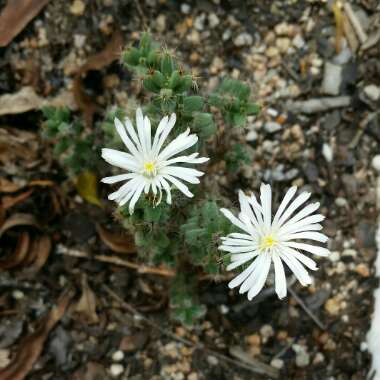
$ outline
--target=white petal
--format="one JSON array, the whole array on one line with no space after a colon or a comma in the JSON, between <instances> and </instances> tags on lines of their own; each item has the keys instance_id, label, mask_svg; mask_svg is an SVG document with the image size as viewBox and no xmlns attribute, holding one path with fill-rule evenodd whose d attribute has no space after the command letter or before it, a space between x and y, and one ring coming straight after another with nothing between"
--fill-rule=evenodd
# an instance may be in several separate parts
<instances>
[{"instance_id":1,"label":"white petal","mask_svg":"<svg viewBox=\"0 0 380 380\"><path fill-rule=\"evenodd\" d=\"M169 118L168 116L164 116L161 120L156 130L152 146L152 151L154 151L156 150L159 139L164 129L166 128Z\"/></svg>"},{"instance_id":2,"label":"white petal","mask_svg":"<svg viewBox=\"0 0 380 380\"><path fill-rule=\"evenodd\" d=\"M282 215L285 209L291 200L294 196L297 190L297 188L298 187L294 186L290 188L285 195L277 211L273 220L273 226L277 225L277 223L279 219Z\"/></svg>"},{"instance_id":3,"label":"white petal","mask_svg":"<svg viewBox=\"0 0 380 380\"><path fill-rule=\"evenodd\" d=\"M199 164L207 162L210 159L206 157L196 157L200 154L198 153L194 153L188 156L179 156L162 162L161 165L163 166L167 166L171 165L175 163L184 163L195 164Z\"/></svg>"},{"instance_id":4,"label":"white petal","mask_svg":"<svg viewBox=\"0 0 380 380\"><path fill-rule=\"evenodd\" d=\"M256 268L258 264L260 264L262 260L261 255L256 259L244 270L232 280L230 281L228 285L230 289L231 289L240 285L252 272Z\"/></svg>"},{"instance_id":5,"label":"white petal","mask_svg":"<svg viewBox=\"0 0 380 380\"><path fill-rule=\"evenodd\" d=\"M307 219L306 217L314 212L319 208L320 204L321 203L317 202L308 205L289 220L286 223L285 222L281 228L286 226L287 225L293 224L305 219Z\"/></svg>"},{"instance_id":6,"label":"white petal","mask_svg":"<svg viewBox=\"0 0 380 380\"><path fill-rule=\"evenodd\" d=\"M248 299L251 300L261 291L264 286L270 269L271 263L271 259L270 254L266 255L266 259L263 265L262 272L260 273L256 283L251 287L248 293Z\"/></svg>"},{"instance_id":7,"label":"white petal","mask_svg":"<svg viewBox=\"0 0 380 380\"><path fill-rule=\"evenodd\" d=\"M144 134L146 141L146 147L148 152L152 151L151 150L151 124L149 118L146 116L145 115L144 122Z\"/></svg>"},{"instance_id":8,"label":"white petal","mask_svg":"<svg viewBox=\"0 0 380 380\"><path fill-rule=\"evenodd\" d=\"M314 246L310 244L295 242L285 242L281 244L283 245L294 248L303 250L318 256L321 256L326 257L330 255L330 251L326 248L318 246Z\"/></svg>"},{"instance_id":9,"label":"white petal","mask_svg":"<svg viewBox=\"0 0 380 380\"><path fill-rule=\"evenodd\" d=\"M239 290L239 293L242 294L246 292L254 286L254 285L259 279L265 268L265 265L268 259L270 260L269 255L265 252L266 253L261 253L257 259L254 261L257 261L257 265L254 269L252 273L248 276L242 284Z\"/></svg>"},{"instance_id":10,"label":"white petal","mask_svg":"<svg viewBox=\"0 0 380 380\"><path fill-rule=\"evenodd\" d=\"M251 195L248 200L253 209L254 212L256 216L257 222L258 220L259 225L263 225L264 224L262 214L263 214L263 210L259 203L258 203L254 194L251 194Z\"/></svg>"},{"instance_id":11,"label":"white petal","mask_svg":"<svg viewBox=\"0 0 380 380\"><path fill-rule=\"evenodd\" d=\"M238 246L240 247L222 245L217 248L220 250L225 251L231 253L235 253L242 252L240 253L249 252L256 248L258 246L244 246L246 247Z\"/></svg>"},{"instance_id":12,"label":"white petal","mask_svg":"<svg viewBox=\"0 0 380 380\"><path fill-rule=\"evenodd\" d=\"M304 286L309 285L312 283L311 277L309 275L306 270L299 261L294 258L294 256L290 255L283 251L280 254L281 259L282 259L297 278L300 283Z\"/></svg>"},{"instance_id":13,"label":"white petal","mask_svg":"<svg viewBox=\"0 0 380 380\"><path fill-rule=\"evenodd\" d=\"M124 126L120 120L116 118L115 117L114 122L115 126L118 133L123 142L127 148L133 155L134 156L140 159L142 158L141 154L133 143L128 136Z\"/></svg>"},{"instance_id":14,"label":"white petal","mask_svg":"<svg viewBox=\"0 0 380 380\"><path fill-rule=\"evenodd\" d=\"M159 154L161 148L169 134L173 128L175 124L176 120L176 114L173 113L167 123L163 128L162 132L152 152L155 156Z\"/></svg>"},{"instance_id":15,"label":"white petal","mask_svg":"<svg viewBox=\"0 0 380 380\"><path fill-rule=\"evenodd\" d=\"M315 214L317 215L312 215L296 222L294 223L290 221L289 221L282 226L279 231L282 234L284 234L294 230L297 231L298 228L301 228L307 225L312 224L318 223L324 220L325 218L324 216L320 214Z\"/></svg>"},{"instance_id":16,"label":"white petal","mask_svg":"<svg viewBox=\"0 0 380 380\"><path fill-rule=\"evenodd\" d=\"M196 184L200 183L199 179L196 177L201 176L204 174L204 173L194 169L190 168L185 168L174 166L169 166L160 170L160 174L165 175L171 175L178 178L186 181L193 184Z\"/></svg>"},{"instance_id":17,"label":"white petal","mask_svg":"<svg viewBox=\"0 0 380 380\"><path fill-rule=\"evenodd\" d=\"M281 260L277 252L273 252L272 257L274 265L275 275L275 290L280 300L286 297L287 293L287 285L285 273L283 265Z\"/></svg>"},{"instance_id":18,"label":"white petal","mask_svg":"<svg viewBox=\"0 0 380 380\"><path fill-rule=\"evenodd\" d=\"M167 196L166 202L169 204L173 203L172 202L171 191L170 186L166 180L162 177L160 175L159 179L162 186L166 192Z\"/></svg>"},{"instance_id":19,"label":"white petal","mask_svg":"<svg viewBox=\"0 0 380 380\"><path fill-rule=\"evenodd\" d=\"M304 192L297 196L296 198L289 206L282 215L279 219L277 225L279 227L291 216L294 211L310 198L311 194L311 193Z\"/></svg>"},{"instance_id":20,"label":"white petal","mask_svg":"<svg viewBox=\"0 0 380 380\"><path fill-rule=\"evenodd\" d=\"M141 143L143 156L146 158L147 154L147 150L146 137L144 131L144 117L141 108L138 108L136 111L136 122L139 139L140 143Z\"/></svg>"},{"instance_id":21,"label":"white petal","mask_svg":"<svg viewBox=\"0 0 380 380\"><path fill-rule=\"evenodd\" d=\"M256 249L257 250L253 250L250 252L244 253L232 254L230 259L231 259L232 262L244 260L247 261L252 259L257 256L260 252L260 251Z\"/></svg>"},{"instance_id":22,"label":"white petal","mask_svg":"<svg viewBox=\"0 0 380 380\"><path fill-rule=\"evenodd\" d=\"M296 233L292 234L288 234L281 237L281 239L285 241L287 240L306 239L312 240L324 243L327 242L328 238L327 236L318 232L309 232L308 231L304 232Z\"/></svg>"},{"instance_id":23,"label":"white petal","mask_svg":"<svg viewBox=\"0 0 380 380\"><path fill-rule=\"evenodd\" d=\"M138 174L132 173L127 173L129 174L124 174L107 177L101 179L101 182L108 184L113 184L122 181L134 178Z\"/></svg>"},{"instance_id":24,"label":"white petal","mask_svg":"<svg viewBox=\"0 0 380 380\"><path fill-rule=\"evenodd\" d=\"M253 224L257 227L258 227L258 222L252 210L252 209L248 200L249 198L244 194L242 190L239 190L239 201L242 213L243 213L249 217L252 221Z\"/></svg>"},{"instance_id":25,"label":"white petal","mask_svg":"<svg viewBox=\"0 0 380 380\"><path fill-rule=\"evenodd\" d=\"M243 223L231 213L232 212L228 210L223 208L220 210L226 218L228 218L233 224L249 234L250 234L250 228Z\"/></svg>"},{"instance_id":26,"label":"white petal","mask_svg":"<svg viewBox=\"0 0 380 380\"><path fill-rule=\"evenodd\" d=\"M166 146L163 150L158 156L158 160L162 161L167 159L179 153L180 152L185 150L197 143L198 139L198 137L194 134L188 135L190 131L189 129L180 135Z\"/></svg>"},{"instance_id":27,"label":"white petal","mask_svg":"<svg viewBox=\"0 0 380 380\"><path fill-rule=\"evenodd\" d=\"M113 149L103 148L102 151L102 157L105 161L114 166L127 170L135 172L139 170L139 166L135 158L131 155L127 153Z\"/></svg>"},{"instance_id":28,"label":"white petal","mask_svg":"<svg viewBox=\"0 0 380 380\"><path fill-rule=\"evenodd\" d=\"M318 268L316 262L307 256L291 248L287 247L282 247L289 255L292 255L296 258L295 259L299 261L308 268L314 271L318 270Z\"/></svg>"},{"instance_id":29,"label":"white petal","mask_svg":"<svg viewBox=\"0 0 380 380\"><path fill-rule=\"evenodd\" d=\"M129 135L139 151L140 152L142 152L142 147L138 137L131 121L127 116L124 120L124 124Z\"/></svg>"},{"instance_id":30,"label":"white petal","mask_svg":"<svg viewBox=\"0 0 380 380\"><path fill-rule=\"evenodd\" d=\"M166 175L162 177L169 181L181 191L182 193L192 199L193 195L189 190L188 187L178 180L170 175Z\"/></svg>"},{"instance_id":31,"label":"white petal","mask_svg":"<svg viewBox=\"0 0 380 380\"><path fill-rule=\"evenodd\" d=\"M271 189L270 185L268 185L262 184L260 190L260 195L261 203L263 211L264 224L266 228L266 232L268 233L270 229L272 216L271 215L271 206L272 198Z\"/></svg>"},{"instance_id":32,"label":"white petal","mask_svg":"<svg viewBox=\"0 0 380 380\"><path fill-rule=\"evenodd\" d=\"M254 244L253 240L237 239L233 239L229 238L231 239L222 239L223 241L223 245L234 246L253 246L253 245L257 246L257 244Z\"/></svg>"},{"instance_id":33,"label":"white petal","mask_svg":"<svg viewBox=\"0 0 380 380\"><path fill-rule=\"evenodd\" d=\"M237 233L233 232L235 233L231 233L226 237L222 237L222 239L236 238L239 239L252 240L252 236L247 234Z\"/></svg>"},{"instance_id":34,"label":"white petal","mask_svg":"<svg viewBox=\"0 0 380 380\"><path fill-rule=\"evenodd\" d=\"M137 189L136 189L134 194L129 204L129 213L133 215L134 207L140 196L144 188L145 184L143 182L142 185L141 183Z\"/></svg>"}]
</instances>

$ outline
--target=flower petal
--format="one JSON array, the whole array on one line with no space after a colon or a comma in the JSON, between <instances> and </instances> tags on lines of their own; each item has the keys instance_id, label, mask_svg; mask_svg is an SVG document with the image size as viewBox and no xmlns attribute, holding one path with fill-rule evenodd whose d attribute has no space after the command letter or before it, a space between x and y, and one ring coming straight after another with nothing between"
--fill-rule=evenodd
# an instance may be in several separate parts
<instances>
[{"instance_id":1,"label":"flower petal","mask_svg":"<svg viewBox=\"0 0 380 380\"><path fill-rule=\"evenodd\" d=\"M277 252L274 252L272 256L273 261L274 265L275 275L275 290L280 300L286 297L287 293L287 283L284 268L281 260Z\"/></svg>"}]
</instances>

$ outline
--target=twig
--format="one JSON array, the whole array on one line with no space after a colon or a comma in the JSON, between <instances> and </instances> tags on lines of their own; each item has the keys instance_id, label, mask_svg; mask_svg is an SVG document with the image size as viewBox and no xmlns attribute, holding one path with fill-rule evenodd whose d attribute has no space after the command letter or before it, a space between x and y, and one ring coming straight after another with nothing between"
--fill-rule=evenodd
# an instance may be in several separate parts
<instances>
[{"instance_id":1,"label":"twig","mask_svg":"<svg viewBox=\"0 0 380 380\"><path fill-rule=\"evenodd\" d=\"M263 374L271 378L278 378L279 376L278 370L270 366L255 359L253 363L251 359L243 362L241 361L242 357L241 355L238 356L240 360L239 361L206 347L200 343L195 343L185 338L181 337L162 327L150 319L142 314L130 304L126 302L111 289L107 285L102 285L103 290L123 308L134 315L133 316L143 321L151 327L159 331L163 334L185 345L201 350L221 359L223 361L251 371L258 374Z\"/></svg>"},{"instance_id":2,"label":"twig","mask_svg":"<svg viewBox=\"0 0 380 380\"><path fill-rule=\"evenodd\" d=\"M357 35L360 42L362 44L366 41L368 37L361 25L350 4L346 1L343 6L346 14Z\"/></svg>"},{"instance_id":3,"label":"twig","mask_svg":"<svg viewBox=\"0 0 380 380\"><path fill-rule=\"evenodd\" d=\"M308 315L316 324L317 326L323 330L326 330L326 327L318 318L307 306L303 301L295 292L291 287L287 287L289 292L296 301Z\"/></svg>"}]
</instances>

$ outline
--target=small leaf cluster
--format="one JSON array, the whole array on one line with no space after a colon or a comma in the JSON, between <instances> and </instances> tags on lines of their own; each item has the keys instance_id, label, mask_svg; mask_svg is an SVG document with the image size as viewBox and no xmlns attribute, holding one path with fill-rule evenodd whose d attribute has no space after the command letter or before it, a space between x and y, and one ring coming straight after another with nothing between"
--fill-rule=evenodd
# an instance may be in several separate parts
<instances>
[{"instance_id":1,"label":"small leaf cluster","mask_svg":"<svg viewBox=\"0 0 380 380\"><path fill-rule=\"evenodd\" d=\"M171 284L170 299L171 314L173 319L188 327L192 327L195 321L204 316L206 312L206 307L198 302L196 294L194 293L195 283L194 285L194 275L181 273L176 276Z\"/></svg>"},{"instance_id":2,"label":"small leaf cluster","mask_svg":"<svg viewBox=\"0 0 380 380\"><path fill-rule=\"evenodd\" d=\"M260 108L257 104L250 101L251 91L249 86L236 79L229 78L225 78L213 94L210 95L210 104L220 109L227 124L238 127L244 126L246 122L247 116L256 115L259 113Z\"/></svg>"},{"instance_id":3,"label":"small leaf cluster","mask_svg":"<svg viewBox=\"0 0 380 380\"><path fill-rule=\"evenodd\" d=\"M224 236L230 233L231 225L225 217L220 212L216 202L213 200L207 200L192 210L191 214L186 223L181 226L181 228L187 248L188 254L194 265L201 266L206 273L216 274L219 270L219 252L217 248L220 236Z\"/></svg>"},{"instance_id":4,"label":"small leaf cluster","mask_svg":"<svg viewBox=\"0 0 380 380\"><path fill-rule=\"evenodd\" d=\"M96 146L94 136L87 133L81 121L77 118L73 118L69 109L65 108L44 107L42 110L45 120L43 127L44 136L54 142L53 153L56 158L66 170L69 176L76 176L80 173L89 170L93 170L99 162L99 151Z\"/></svg>"},{"instance_id":5,"label":"small leaf cluster","mask_svg":"<svg viewBox=\"0 0 380 380\"><path fill-rule=\"evenodd\" d=\"M229 152L227 153L225 158L226 162L226 167L229 172L236 172L241 166L245 164L249 164L251 161L251 156L246 146L240 143L235 143L231 148Z\"/></svg>"},{"instance_id":6,"label":"small leaf cluster","mask_svg":"<svg viewBox=\"0 0 380 380\"><path fill-rule=\"evenodd\" d=\"M165 49L159 49L152 39L150 35L144 34L138 47L130 47L123 53L123 61L129 69L133 70L141 78L144 89L151 93L151 101L145 107L145 112L154 120L159 121L162 116L175 112L177 116L177 122L176 127L179 132L189 127L198 134L201 139L207 139L215 133L216 129L212 114L206 111L206 99L198 94L196 94L197 84L193 75L182 67L177 61L174 55Z\"/></svg>"}]
</instances>

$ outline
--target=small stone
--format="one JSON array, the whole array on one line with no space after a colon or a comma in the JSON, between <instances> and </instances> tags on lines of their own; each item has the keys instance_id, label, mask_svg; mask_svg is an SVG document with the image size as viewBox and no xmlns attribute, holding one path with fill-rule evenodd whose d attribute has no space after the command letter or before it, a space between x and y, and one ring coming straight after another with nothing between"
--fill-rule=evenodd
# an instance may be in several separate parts
<instances>
[{"instance_id":1,"label":"small stone","mask_svg":"<svg viewBox=\"0 0 380 380\"><path fill-rule=\"evenodd\" d=\"M283 38L278 38L276 41L276 45L280 52L285 53L287 52L291 44L291 43L290 39L286 37L281 37Z\"/></svg>"},{"instance_id":2,"label":"small stone","mask_svg":"<svg viewBox=\"0 0 380 380\"><path fill-rule=\"evenodd\" d=\"M20 300L24 298L24 296L25 296L23 292L19 290L14 290L12 293L12 297L16 300Z\"/></svg>"},{"instance_id":3,"label":"small stone","mask_svg":"<svg viewBox=\"0 0 380 380\"><path fill-rule=\"evenodd\" d=\"M335 200L335 203L338 207L343 208L341 207L346 207L348 204L348 202L346 198L341 197L337 197Z\"/></svg>"},{"instance_id":4,"label":"small stone","mask_svg":"<svg viewBox=\"0 0 380 380\"><path fill-rule=\"evenodd\" d=\"M217 366L219 364L219 360L214 356L210 355L208 356L207 357L207 361L210 365L215 366Z\"/></svg>"},{"instance_id":5,"label":"small stone","mask_svg":"<svg viewBox=\"0 0 380 380\"><path fill-rule=\"evenodd\" d=\"M342 81L342 66L338 65L328 62L326 62L324 70L324 76L322 84L322 88L321 90L324 94L333 95L339 95Z\"/></svg>"},{"instance_id":6,"label":"small stone","mask_svg":"<svg viewBox=\"0 0 380 380\"><path fill-rule=\"evenodd\" d=\"M268 324L264 325L260 328L260 333L263 339L263 343L265 343L269 340L268 339L274 335L274 331L272 326Z\"/></svg>"},{"instance_id":7,"label":"small stone","mask_svg":"<svg viewBox=\"0 0 380 380\"><path fill-rule=\"evenodd\" d=\"M364 277L368 277L370 276L370 272L369 268L366 264L362 263L361 263L356 266L355 270L360 276Z\"/></svg>"},{"instance_id":8,"label":"small stone","mask_svg":"<svg viewBox=\"0 0 380 380\"><path fill-rule=\"evenodd\" d=\"M123 360L124 359L124 355L123 351L119 350L117 351L115 351L112 356L112 360L115 362L118 362Z\"/></svg>"},{"instance_id":9,"label":"small stone","mask_svg":"<svg viewBox=\"0 0 380 380\"><path fill-rule=\"evenodd\" d=\"M252 130L248 132L246 136L246 141L248 142L252 142L257 140L258 136L257 132L254 130Z\"/></svg>"},{"instance_id":10,"label":"small stone","mask_svg":"<svg viewBox=\"0 0 380 380\"><path fill-rule=\"evenodd\" d=\"M189 14L191 11L191 6L189 4L183 3L182 3L180 8L182 13L187 14Z\"/></svg>"},{"instance_id":11,"label":"small stone","mask_svg":"<svg viewBox=\"0 0 380 380\"><path fill-rule=\"evenodd\" d=\"M379 100L380 98L380 87L372 84L370 85L366 85L368 86L364 87L364 92L365 94L370 100L375 101Z\"/></svg>"},{"instance_id":12,"label":"small stone","mask_svg":"<svg viewBox=\"0 0 380 380\"><path fill-rule=\"evenodd\" d=\"M197 373L193 372L189 374L187 378L187 380L198 380L199 378Z\"/></svg>"},{"instance_id":13,"label":"small stone","mask_svg":"<svg viewBox=\"0 0 380 380\"><path fill-rule=\"evenodd\" d=\"M307 351L307 348L298 344L293 344L292 347L294 351L296 354L296 359L295 361L297 366L301 368L304 367L308 366L310 362L310 356Z\"/></svg>"},{"instance_id":14,"label":"small stone","mask_svg":"<svg viewBox=\"0 0 380 380\"><path fill-rule=\"evenodd\" d=\"M162 33L163 32L166 30L166 16L163 14L161 14L157 17L156 22L156 27L157 31Z\"/></svg>"},{"instance_id":15,"label":"small stone","mask_svg":"<svg viewBox=\"0 0 380 380\"><path fill-rule=\"evenodd\" d=\"M224 67L224 63L222 59L220 57L216 56L215 56L212 62L210 67L210 71L212 74L216 74L220 72Z\"/></svg>"},{"instance_id":16,"label":"small stone","mask_svg":"<svg viewBox=\"0 0 380 380\"><path fill-rule=\"evenodd\" d=\"M342 256L349 257L356 257L357 255L357 251L355 249L347 248L348 249L344 249L342 253Z\"/></svg>"},{"instance_id":17,"label":"small stone","mask_svg":"<svg viewBox=\"0 0 380 380\"><path fill-rule=\"evenodd\" d=\"M333 151L330 145L325 143L324 143L322 147L322 154L326 160L328 162L332 162L333 158Z\"/></svg>"},{"instance_id":18,"label":"small stone","mask_svg":"<svg viewBox=\"0 0 380 380\"><path fill-rule=\"evenodd\" d=\"M340 255L339 251L333 251L328 257L328 258L331 262L335 262L339 261L340 257Z\"/></svg>"},{"instance_id":19,"label":"small stone","mask_svg":"<svg viewBox=\"0 0 380 380\"><path fill-rule=\"evenodd\" d=\"M270 47L266 49L265 53L267 57L271 58L275 57L279 55L279 49L277 47L271 46Z\"/></svg>"},{"instance_id":20,"label":"small stone","mask_svg":"<svg viewBox=\"0 0 380 380\"><path fill-rule=\"evenodd\" d=\"M379 174L380 172L380 155L376 155L372 160L372 166Z\"/></svg>"},{"instance_id":21,"label":"small stone","mask_svg":"<svg viewBox=\"0 0 380 380\"><path fill-rule=\"evenodd\" d=\"M272 361L270 363L271 366L278 369L282 369L284 365L284 361L282 359L276 358L274 359L272 359Z\"/></svg>"},{"instance_id":22,"label":"small stone","mask_svg":"<svg viewBox=\"0 0 380 380\"><path fill-rule=\"evenodd\" d=\"M325 304L325 309L328 313L329 314L333 316L337 316L339 313L341 308L340 306L340 302L336 299L338 298L333 297L333 298L328 299L326 303Z\"/></svg>"},{"instance_id":23,"label":"small stone","mask_svg":"<svg viewBox=\"0 0 380 380\"><path fill-rule=\"evenodd\" d=\"M276 122L266 122L264 126L265 131L272 134L273 133L280 131L282 129L282 125Z\"/></svg>"},{"instance_id":24,"label":"small stone","mask_svg":"<svg viewBox=\"0 0 380 380\"><path fill-rule=\"evenodd\" d=\"M292 42L293 46L294 46L299 49L300 49L305 46L305 41L301 35L299 34L298 34L293 38Z\"/></svg>"},{"instance_id":25,"label":"small stone","mask_svg":"<svg viewBox=\"0 0 380 380\"><path fill-rule=\"evenodd\" d=\"M246 337L246 343L252 346L260 346L261 342L261 338L260 335L256 334L253 334Z\"/></svg>"},{"instance_id":26,"label":"small stone","mask_svg":"<svg viewBox=\"0 0 380 380\"><path fill-rule=\"evenodd\" d=\"M85 8L85 3L81 0L74 0L70 7L70 13L71 13L76 16L80 16L83 15Z\"/></svg>"},{"instance_id":27,"label":"small stone","mask_svg":"<svg viewBox=\"0 0 380 380\"><path fill-rule=\"evenodd\" d=\"M124 367L120 364L112 364L110 368L110 373L112 377L116 378L120 376L124 371Z\"/></svg>"},{"instance_id":28,"label":"small stone","mask_svg":"<svg viewBox=\"0 0 380 380\"><path fill-rule=\"evenodd\" d=\"M312 363L314 365L316 365L324 362L325 358L323 354L319 352L315 355L315 356Z\"/></svg>"},{"instance_id":29,"label":"small stone","mask_svg":"<svg viewBox=\"0 0 380 380\"><path fill-rule=\"evenodd\" d=\"M235 38L233 42L234 42L235 46L241 47L242 46L248 46L252 45L253 41L253 39L251 35L245 32L243 33L242 33Z\"/></svg>"},{"instance_id":30,"label":"small stone","mask_svg":"<svg viewBox=\"0 0 380 380\"><path fill-rule=\"evenodd\" d=\"M220 21L219 17L214 13L210 13L212 14L209 14L208 18L209 24L211 28L214 28L219 25Z\"/></svg>"},{"instance_id":31,"label":"small stone","mask_svg":"<svg viewBox=\"0 0 380 380\"><path fill-rule=\"evenodd\" d=\"M74 46L78 49L82 49L85 45L87 36L80 34L75 34L74 37Z\"/></svg>"},{"instance_id":32,"label":"small stone","mask_svg":"<svg viewBox=\"0 0 380 380\"><path fill-rule=\"evenodd\" d=\"M201 14L195 18L194 22L194 26L196 30L201 31L205 30L204 29L204 25L206 17L206 15L207 14L203 13Z\"/></svg>"}]
</instances>

